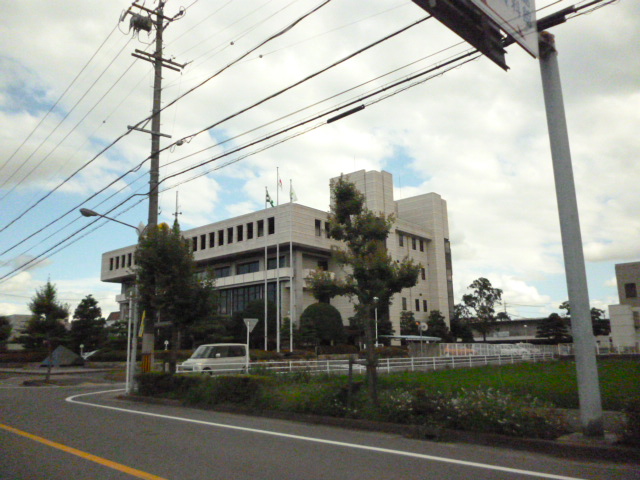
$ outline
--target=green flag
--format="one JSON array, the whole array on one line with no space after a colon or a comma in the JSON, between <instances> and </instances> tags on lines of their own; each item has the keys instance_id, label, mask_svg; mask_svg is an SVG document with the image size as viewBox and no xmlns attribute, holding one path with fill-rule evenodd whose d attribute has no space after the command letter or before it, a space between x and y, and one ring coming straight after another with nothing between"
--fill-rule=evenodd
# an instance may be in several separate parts
<instances>
[{"instance_id":1,"label":"green flag","mask_svg":"<svg viewBox=\"0 0 640 480\"><path fill-rule=\"evenodd\" d=\"M266 196L265 201L273 207L275 206L273 201L270 196L268 192L268 189L266 189Z\"/></svg>"}]
</instances>

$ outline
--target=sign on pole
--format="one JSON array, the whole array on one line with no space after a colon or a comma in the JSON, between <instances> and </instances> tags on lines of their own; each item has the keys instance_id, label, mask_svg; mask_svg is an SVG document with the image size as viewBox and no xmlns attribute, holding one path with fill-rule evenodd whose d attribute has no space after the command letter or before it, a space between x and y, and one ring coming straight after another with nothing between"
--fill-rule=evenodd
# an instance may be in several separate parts
<instances>
[{"instance_id":1,"label":"sign on pole","mask_svg":"<svg viewBox=\"0 0 640 480\"><path fill-rule=\"evenodd\" d=\"M244 320L247 330L246 354L246 364L245 369L248 374L249 368L249 347L250 333L255 327L260 319L252 318L245 318Z\"/></svg>"},{"instance_id":2,"label":"sign on pole","mask_svg":"<svg viewBox=\"0 0 640 480\"><path fill-rule=\"evenodd\" d=\"M504 32L534 57L538 56L537 27L535 16L535 0L413 0L414 3L445 25L495 63L504 69L508 69L505 58L504 42L505 38L500 32Z\"/></svg>"},{"instance_id":3,"label":"sign on pole","mask_svg":"<svg viewBox=\"0 0 640 480\"><path fill-rule=\"evenodd\" d=\"M535 11L535 0L471 0L481 11L495 22L499 27L502 30L512 37L517 43L535 58L538 56L538 40Z\"/></svg>"}]
</instances>

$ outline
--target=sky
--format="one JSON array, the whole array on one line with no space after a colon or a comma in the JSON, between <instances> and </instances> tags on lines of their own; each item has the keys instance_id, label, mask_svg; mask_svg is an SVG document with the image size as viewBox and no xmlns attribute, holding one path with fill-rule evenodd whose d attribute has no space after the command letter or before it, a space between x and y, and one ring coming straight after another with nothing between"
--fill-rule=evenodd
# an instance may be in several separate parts
<instances>
[{"instance_id":1,"label":"sky","mask_svg":"<svg viewBox=\"0 0 640 480\"><path fill-rule=\"evenodd\" d=\"M264 208L264 187L276 192L276 170L286 185L291 179L300 204L328 211L330 178L357 170L385 170L393 174L396 200L434 191L447 200L453 260L454 295L458 302L472 281L483 276L503 291L503 307L514 319L549 315L567 298L556 196L538 61L517 45L507 47L508 72L483 57L420 77L424 82L399 91L396 87L352 105L366 104L366 109L330 124L318 119L233 154L235 149L442 63L471 48L435 19L426 20L294 87L301 80L426 16L423 11L409 0L332 0L287 30L288 26L324 3L320 0L168 0L164 13L171 18L183 11L165 30L163 56L185 67L181 71L163 70L161 132L173 138L162 138L160 220L172 222L177 200L181 228L188 229ZM153 51L154 33L131 31L126 0L99 1L0 0L0 125L0 315L29 314L28 301L48 280L55 284L60 299L74 309L85 295L94 295L106 315L115 310L119 285L100 282L101 253L135 243L136 231L118 223L81 217L78 208L90 208L132 225L146 223L150 135L126 128L147 119L152 109L153 65L130 55L136 50ZM591 305L600 309L618 303L614 264L640 260L640 168L636 160L640 145L640 2L620 0L551 28L556 41L571 148ZM538 18L585 1L537 0ZM286 91L252 108L248 108L282 90ZM158 3L149 0L139 3L153 9Z\"/></svg>"}]
</instances>

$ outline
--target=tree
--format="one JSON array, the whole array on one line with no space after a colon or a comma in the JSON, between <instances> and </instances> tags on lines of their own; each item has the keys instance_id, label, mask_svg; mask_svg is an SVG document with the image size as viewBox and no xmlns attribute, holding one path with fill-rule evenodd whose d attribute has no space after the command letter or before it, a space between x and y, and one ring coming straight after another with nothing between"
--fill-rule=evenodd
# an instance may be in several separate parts
<instances>
[{"instance_id":1,"label":"tree","mask_svg":"<svg viewBox=\"0 0 640 480\"><path fill-rule=\"evenodd\" d=\"M343 282L333 278L334 295L347 295L356 298L355 308L357 317L363 320L366 342L366 356L367 382L372 402L377 405L377 361L374 346L374 302L380 310L389 307L393 295L416 284L421 266L407 257L400 261L394 261L387 252L386 241L393 223L393 217L374 213L366 208L364 195L358 191L354 184L341 178L332 186L332 195L335 201L329 216L329 237L344 242L344 248L332 248L332 255L339 264L345 267L347 272Z\"/></svg>"},{"instance_id":2,"label":"tree","mask_svg":"<svg viewBox=\"0 0 640 480\"><path fill-rule=\"evenodd\" d=\"M188 241L182 237L177 220L172 228L163 223L145 233L140 239L135 253L136 273L141 311L147 311L148 321L154 324L157 319L171 324L171 347L170 366L171 372L175 372L180 334L187 327L200 318L208 316L215 307L213 300L213 283L206 271L201 282L195 275L195 261Z\"/></svg>"},{"instance_id":3,"label":"tree","mask_svg":"<svg viewBox=\"0 0 640 480\"><path fill-rule=\"evenodd\" d=\"M469 321L471 328L482 334L485 343L487 334L494 330L496 318L495 311L495 306L501 304L502 289L493 288L489 280L485 278L481 277L470 284L468 288L472 290L472 293L466 294L462 297L462 304Z\"/></svg>"},{"instance_id":4,"label":"tree","mask_svg":"<svg viewBox=\"0 0 640 480\"><path fill-rule=\"evenodd\" d=\"M6 349L6 343L10 337L12 331L12 327L11 323L8 318L4 316L0 316L0 350Z\"/></svg>"},{"instance_id":5,"label":"tree","mask_svg":"<svg viewBox=\"0 0 640 480\"><path fill-rule=\"evenodd\" d=\"M69 335L70 343L70 348L75 351L80 351L80 345L84 345L84 351L90 351L95 350L101 347L105 342L107 338L107 331L105 327L106 321L102 316L102 312L96 299L91 295L87 295L78 305L74 312Z\"/></svg>"},{"instance_id":6,"label":"tree","mask_svg":"<svg viewBox=\"0 0 640 480\"><path fill-rule=\"evenodd\" d=\"M468 317L468 312L466 308L463 304L456 304L454 307L453 317L451 318L450 329L452 340L456 342L459 338L462 342L469 343L473 343L474 339L473 332L469 325Z\"/></svg>"},{"instance_id":7,"label":"tree","mask_svg":"<svg viewBox=\"0 0 640 480\"><path fill-rule=\"evenodd\" d=\"M340 312L330 304L320 302L308 306L303 312L300 317L300 340L314 346L323 345L332 345L344 342L345 336L344 328Z\"/></svg>"},{"instance_id":8,"label":"tree","mask_svg":"<svg viewBox=\"0 0 640 480\"><path fill-rule=\"evenodd\" d=\"M419 335L420 333L418 322L415 319L414 312L410 311L402 311L400 314L400 331L401 335Z\"/></svg>"},{"instance_id":9,"label":"tree","mask_svg":"<svg viewBox=\"0 0 640 480\"><path fill-rule=\"evenodd\" d=\"M570 342L571 338L568 327L566 318L561 317L558 313L552 313L537 326L536 338L546 339L555 344Z\"/></svg>"},{"instance_id":10,"label":"tree","mask_svg":"<svg viewBox=\"0 0 640 480\"><path fill-rule=\"evenodd\" d=\"M330 303L330 299L340 294L342 285L336 281L333 274L324 270L319 269L311 271L307 278L310 292L317 301L321 303Z\"/></svg>"},{"instance_id":11,"label":"tree","mask_svg":"<svg viewBox=\"0 0 640 480\"><path fill-rule=\"evenodd\" d=\"M449 342L451 335L449 329L446 324L445 318L439 310L432 310L429 315L427 322L427 331L425 332L426 336L440 337L443 342Z\"/></svg>"},{"instance_id":12,"label":"tree","mask_svg":"<svg viewBox=\"0 0 640 480\"><path fill-rule=\"evenodd\" d=\"M610 320L604 318L605 312L604 310L592 307L590 311L590 315L592 324L593 336L605 335L609 335L611 331ZM569 301L565 301L557 307L566 312L563 316L569 323L571 319L570 314L570 306Z\"/></svg>"},{"instance_id":13,"label":"tree","mask_svg":"<svg viewBox=\"0 0 640 480\"><path fill-rule=\"evenodd\" d=\"M18 340L26 349L36 350L46 348L49 359L45 381L49 381L52 363L51 358L54 348L66 341L67 333L64 323L70 313L68 305L60 303L57 298L57 292L54 285L48 280L44 287L38 290L28 305L32 315Z\"/></svg>"}]
</instances>

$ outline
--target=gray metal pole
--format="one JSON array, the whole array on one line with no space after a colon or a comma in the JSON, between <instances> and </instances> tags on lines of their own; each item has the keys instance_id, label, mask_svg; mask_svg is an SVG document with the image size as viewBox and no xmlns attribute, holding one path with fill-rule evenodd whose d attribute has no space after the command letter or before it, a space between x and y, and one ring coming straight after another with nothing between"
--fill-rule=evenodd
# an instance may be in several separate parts
<instances>
[{"instance_id":1,"label":"gray metal pole","mask_svg":"<svg viewBox=\"0 0 640 480\"><path fill-rule=\"evenodd\" d=\"M550 142L559 215L568 293L571 310L571 325L576 363L581 424L584 436L603 436L602 410L595 349L595 341L592 330L589 299L579 219L569 143L554 36L543 31L540 35L540 65Z\"/></svg>"}]
</instances>

